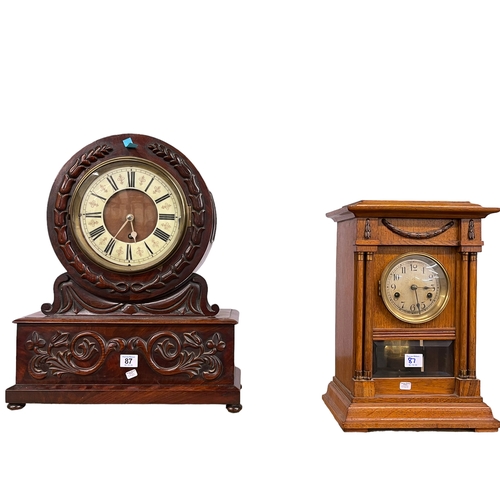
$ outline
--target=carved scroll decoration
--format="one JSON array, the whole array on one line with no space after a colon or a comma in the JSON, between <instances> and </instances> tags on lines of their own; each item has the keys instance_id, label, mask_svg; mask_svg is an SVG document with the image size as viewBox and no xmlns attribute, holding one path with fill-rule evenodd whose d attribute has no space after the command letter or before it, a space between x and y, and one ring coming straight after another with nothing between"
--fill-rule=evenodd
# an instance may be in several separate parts
<instances>
[{"instance_id":1,"label":"carved scroll decoration","mask_svg":"<svg viewBox=\"0 0 500 500\"><path fill-rule=\"evenodd\" d=\"M382 222L389 230L398 235L406 238L415 239L429 239L433 238L442 234L448 230L454 225L454 221L451 221L442 227L435 230L424 232L418 232L406 231L400 228L398 228L388 221L387 219L383 218Z\"/></svg>"},{"instance_id":2,"label":"carved scroll decoration","mask_svg":"<svg viewBox=\"0 0 500 500\"><path fill-rule=\"evenodd\" d=\"M83 314L87 313L98 314L124 314L128 315L139 314L172 314L185 316L192 315L201 315L212 316L218 313L220 309L217 304L210 305L208 301L208 287L205 280L194 272L188 281L180 286L166 297L151 301L137 304L118 301L96 300L95 296L76 284L68 274L63 274L54 283L54 304L47 303L42 305L41 311L46 315L61 314Z\"/></svg>"},{"instance_id":3,"label":"carved scroll decoration","mask_svg":"<svg viewBox=\"0 0 500 500\"><path fill-rule=\"evenodd\" d=\"M50 376L60 377L65 374L88 376L99 370L104 364L110 353L123 351L142 352L149 366L158 374L167 376L185 374L191 377L200 376L207 380L217 379L223 372L223 364L217 354L225 349L226 345L219 333L214 334L205 343L197 332L178 334L168 331L160 331L152 335L147 340L137 337L126 339L120 337L107 340L95 331L83 331L71 337L71 333L57 332L48 342L36 330L26 342L26 349L35 352L28 365L28 371L33 378L40 380Z\"/></svg>"}]
</instances>

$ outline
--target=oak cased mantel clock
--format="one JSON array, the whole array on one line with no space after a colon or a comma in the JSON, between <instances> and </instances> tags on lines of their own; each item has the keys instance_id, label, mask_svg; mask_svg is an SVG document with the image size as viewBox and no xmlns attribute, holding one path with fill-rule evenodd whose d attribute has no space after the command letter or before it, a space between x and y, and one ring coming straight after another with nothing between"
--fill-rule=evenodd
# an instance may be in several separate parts
<instances>
[{"instance_id":1,"label":"oak cased mantel clock","mask_svg":"<svg viewBox=\"0 0 500 500\"><path fill-rule=\"evenodd\" d=\"M326 214L337 223L335 374L322 398L344 431L364 431L382 429L445 429L487 431L497 431L500 425L480 396L480 382L476 375L476 301L477 255L482 249L481 222L487 215L498 212L500 208L486 208L467 202L360 201Z\"/></svg>"},{"instance_id":2,"label":"oak cased mantel clock","mask_svg":"<svg viewBox=\"0 0 500 500\"><path fill-rule=\"evenodd\" d=\"M216 211L212 196L199 172L186 156L169 144L149 136L126 134L99 139L76 153L63 167L56 178L49 196L47 212L48 231L53 248L66 271L54 281L54 302L42 305L41 311L17 320L17 349L16 384L5 391L9 409L20 409L27 403L182 403L225 404L229 412L240 412L240 371L234 364L234 327L238 322L239 312L208 303L208 284L196 271L207 256L216 233Z\"/></svg>"}]
</instances>

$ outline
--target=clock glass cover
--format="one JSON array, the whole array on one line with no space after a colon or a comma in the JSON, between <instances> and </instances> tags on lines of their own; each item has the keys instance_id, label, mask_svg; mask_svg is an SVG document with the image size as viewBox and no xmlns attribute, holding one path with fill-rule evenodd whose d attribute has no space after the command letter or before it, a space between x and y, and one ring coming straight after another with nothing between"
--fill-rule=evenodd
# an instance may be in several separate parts
<instances>
[{"instance_id":1,"label":"clock glass cover","mask_svg":"<svg viewBox=\"0 0 500 500\"><path fill-rule=\"evenodd\" d=\"M108 269L120 272L139 272L158 265L174 252L184 235L188 224L186 199L179 185L170 174L153 163L143 159L117 158L101 164L88 172L75 188L70 211L71 226L76 240L82 251L96 263Z\"/></svg>"},{"instance_id":2,"label":"clock glass cover","mask_svg":"<svg viewBox=\"0 0 500 500\"><path fill-rule=\"evenodd\" d=\"M400 256L389 263L382 273L380 290L383 301L388 310L397 318L408 323L424 323L438 316L445 308L449 298L449 277L443 266L435 259L429 255L418 253L410 253Z\"/></svg>"}]
</instances>

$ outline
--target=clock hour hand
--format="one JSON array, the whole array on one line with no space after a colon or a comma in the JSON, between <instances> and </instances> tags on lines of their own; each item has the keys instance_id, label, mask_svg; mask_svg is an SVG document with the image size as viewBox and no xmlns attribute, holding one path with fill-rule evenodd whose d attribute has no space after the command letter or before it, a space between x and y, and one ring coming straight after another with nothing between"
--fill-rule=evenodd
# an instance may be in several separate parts
<instances>
[{"instance_id":1,"label":"clock hour hand","mask_svg":"<svg viewBox=\"0 0 500 500\"><path fill-rule=\"evenodd\" d=\"M133 223L134 217L131 213L127 217L128 221L130 222L132 231L131 232L129 235L129 238L132 238L136 244L137 231L136 233L134 227Z\"/></svg>"}]
</instances>

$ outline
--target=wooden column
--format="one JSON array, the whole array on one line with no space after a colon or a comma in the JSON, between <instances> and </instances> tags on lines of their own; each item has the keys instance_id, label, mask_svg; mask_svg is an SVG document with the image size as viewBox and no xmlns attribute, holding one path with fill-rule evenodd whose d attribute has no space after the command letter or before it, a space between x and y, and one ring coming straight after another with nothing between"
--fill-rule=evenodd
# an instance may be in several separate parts
<instances>
[{"instance_id":1,"label":"wooden column","mask_svg":"<svg viewBox=\"0 0 500 500\"><path fill-rule=\"evenodd\" d=\"M363 379L363 345L364 317L363 313L364 307L364 297L365 261L365 252L357 252L356 266L355 270L356 274L355 285L356 286L354 295L355 299L354 309L356 312L354 320L354 350L355 368L354 377L357 381Z\"/></svg>"},{"instance_id":2,"label":"wooden column","mask_svg":"<svg viewBox=\"0 0 500 500\"><path fill-rule=\"evenodd\" d=\"M468 273L469 269L468 264L469 256L468 252L462 252L462 257L460 269L460 287L457 289L462 291L459 297L460 309L461 312L457 335L458 361L458 376L461 378L467 378L467 352L468 330L468 316L467 312L469 311L468 304L469 287L468 286Z\"/></svg>"},{"instance_id":3,"label":"wooden column","mask_svg":"<svg viewBox=\"0 0 500 500\"><path fill-rule=\"evenodd\" d=\"M373 266L371 264L373 260L373 252L366 252L365 279L365 294L366 298L365 301L366 307L364 313L364 359L363 363L364 369L364 378L368 380L372 379L373 365L373 321L371 311L374 311L374 296L367 288L367 283L373 283Z\"/></svg>"},{"instance_id":4,"label":"wooden column","mask_svg":"<svg viewBox=\"0 0 500 500\"><path fill-rule=\"evenodd\" d=\"M475 379L476 377L476 313L477 291L477 253L469 253L469 284L468 317L468 349L467 372L468 378Z\"/></svg>"}]
</instances>

